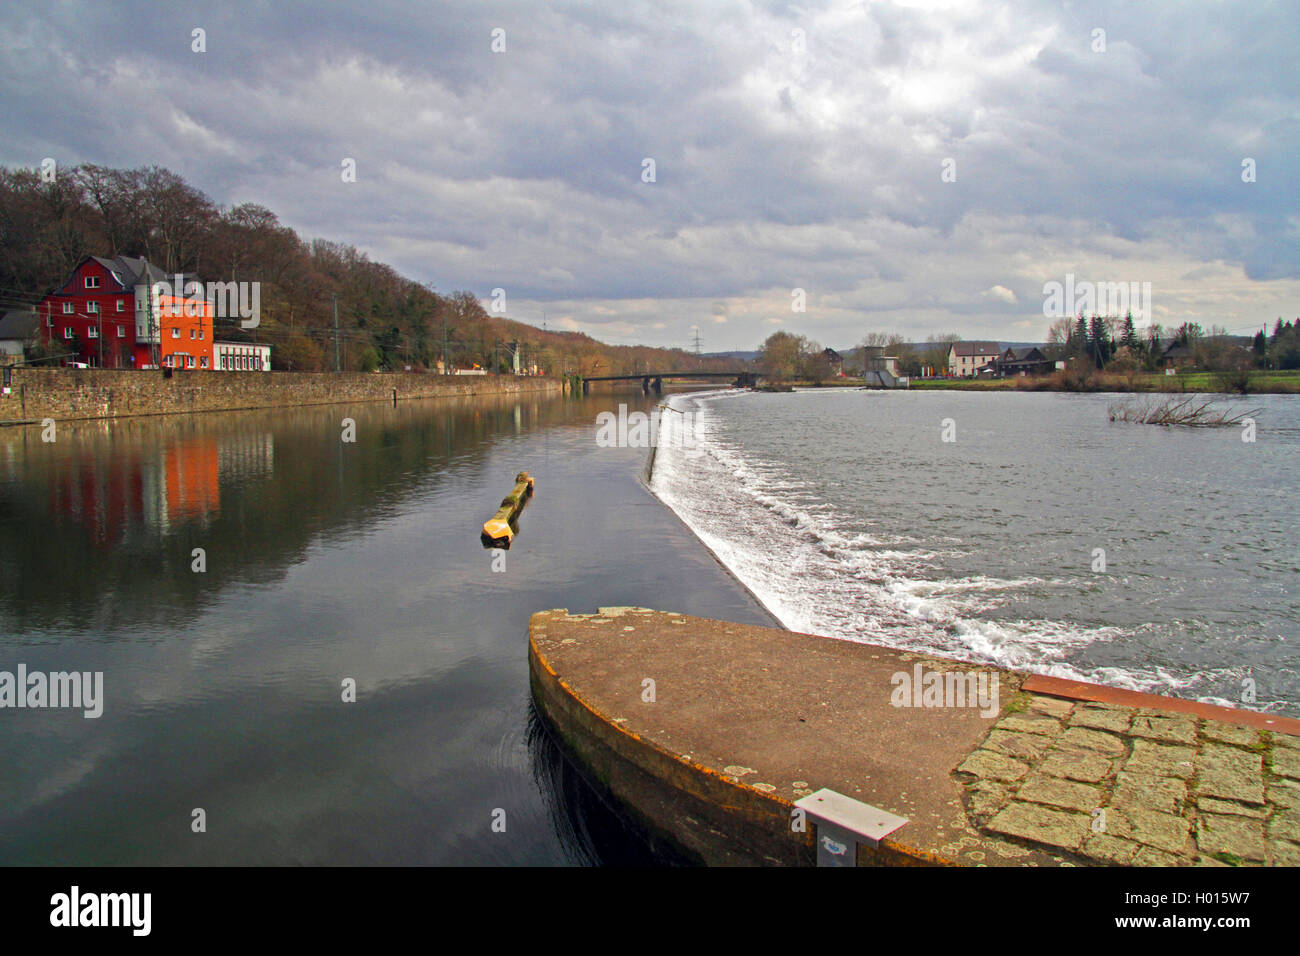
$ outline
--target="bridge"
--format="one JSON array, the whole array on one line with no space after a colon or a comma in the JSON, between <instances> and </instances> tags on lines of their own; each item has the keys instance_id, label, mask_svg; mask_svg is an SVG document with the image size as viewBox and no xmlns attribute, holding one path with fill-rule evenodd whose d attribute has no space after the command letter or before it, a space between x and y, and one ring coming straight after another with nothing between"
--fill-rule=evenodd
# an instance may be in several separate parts
<instances>
[{"instance_id":1,"label":"bridge","mask_svg":"<svg viewBox=\"0 0 1300 956\"><path fill-rule=\"evenodd\" d=\"M582 377L582 391L584 395L589 393L588 383L592 382L605 381L630 381L641 380L643 394L648 394L653 390L655 394L662 394L662 382L664 378L685 379L731 378L733 387L755 387L759 374L748 371L721 371L707 372L693 371L695 372L635 373L616 375Z\"/></svg>"}]
</instances>

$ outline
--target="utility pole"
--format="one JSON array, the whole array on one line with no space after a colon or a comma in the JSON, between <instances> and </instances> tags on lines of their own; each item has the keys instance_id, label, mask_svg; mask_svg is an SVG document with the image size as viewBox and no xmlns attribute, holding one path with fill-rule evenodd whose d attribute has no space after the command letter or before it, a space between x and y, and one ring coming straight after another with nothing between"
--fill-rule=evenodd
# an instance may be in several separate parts
<instances>
[{"instance_id":1,"label":"utility pole","mask_svg":"<svg viewBox=\"0 0 1300 956\"><path fill-rule=\"evenodd\" d=\"M701 341L698 326L691 326L694 331L693 347L697 358L701 357Z\"/></svg>"},{"instance_id":2,"label":"utility pole","mask_svg":"<svg viewBox=\"0 0 1300 956\"><path fill-rule=\"evenodd\" d=\"M156 368L160 366L159 347L159 336L155 334L152 305L152 285L150 281L149 265L146 259L142 257L143 274L142 279L145 291L146 329L150 347L150 364Z\"/></svg>"},{"instance_id":3,"label":"utility pole","mask_svg":"<svg viewBox=\"0 0 1300 956\"><path fill-rule=\"evenodd\" d=\"M337 302L338 297L337 294L333 294L333 311L334 333L334 346L335 368L336 373L340 371L339 338L339 326Z\"/></svg>"}]
</instances>

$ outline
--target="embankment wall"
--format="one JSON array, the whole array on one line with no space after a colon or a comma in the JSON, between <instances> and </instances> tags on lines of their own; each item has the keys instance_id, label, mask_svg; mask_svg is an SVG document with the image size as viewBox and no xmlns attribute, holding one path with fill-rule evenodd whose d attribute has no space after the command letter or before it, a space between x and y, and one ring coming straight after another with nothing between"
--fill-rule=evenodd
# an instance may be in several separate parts
<instances>
[{"instance_id":1,"label":"embankment wall","mask_svg":"<svg viewBox=\"0 0 1300 956\"><path fill-rule=\"evenodd\" d=\"M84 369L18 369L13 370L9 394L0 395L0 422L87 419L326 404L362 401L385 401L454 396L562 393L562 381L554 378L501 375L469 376L441 376L415 373L309 372L176 372L168 379L159 371Z\"/></svg>"}]
</instances>

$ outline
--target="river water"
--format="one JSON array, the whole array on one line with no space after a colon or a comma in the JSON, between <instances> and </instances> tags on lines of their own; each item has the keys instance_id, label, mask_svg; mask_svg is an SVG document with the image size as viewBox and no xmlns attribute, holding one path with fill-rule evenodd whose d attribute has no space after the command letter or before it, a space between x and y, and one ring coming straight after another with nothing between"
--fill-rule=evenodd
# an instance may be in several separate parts
<instances>
[{"instance_id":1,"label":"river water","mask_svg":"<svg viewBox=\"0 0 1300 956\"><path fill-rule=\"evenodd\" d=\"M1199 699L1239 702L1244 678L1257 682L1257 707L1299 714L1300 560L1292 515L1300 442L1300 399L1259 397L1257 442L1242 443L1239 430L1180 430L1110 423L1103 395L821 392L784 395L717 393L670 398L692 440L662 442L646 489L647 450L600 441L599 412L652 408L641 396L447 400L61 424L52 443L36 428L0 429L0 670L103 672L104 715L89 720L76 710L0 708L0 864L646 864L682 862L601 801L560 755L532 710L527 677L526 621L538 609L636 605L890 644ZM477 533L523 468L538 478L516 542L497 572ZM355 442L343 442L343 418L355 419ZM343 701L346 680L356 681L356 702Z\"/></svg>"},{"instance_id":2,"label":"river water","mask_svg":"<svg viewBox=\"0 0 1300 956\"><path fill-rule=\"evenodd\" d=\"M0 864L577 864L673 862L672 850L654 847L595 796L560 757L532 711L527 674L527 620L537 609L637 605L771 625L771 619L640 481L647 451L597 445L595 415L637 397L445 400L62 424L49 444L37 428L0 429L0 670L103 672L105 709L97 720L72 710L0 708ZM537 491L501 571L477 536L522 468L536 475ZM343 442L343 417L355 420L355 442ZM347 679L356 682L356 702L343 702ZM201 547L206 570L193 570Z\"/></svg>"},{"instance_id":3,"label":"river water","mask_svg":"<svg viewBox=\"0 0 1300 956\"><path fill-rule=\"evenodd\" d=\"M652 487L783 624L792 629L924 651L1126 688L1300 715L1300 543L1296 535L1296 479L1300 472L1300 398L1277 395L1227 403L1238 410L1257 408L1255 442L1240 428L1171 428L1111 422L1107 410L1120 396L1006 392L809 390L792 394L725 393L674 397L672 404L691 425L690 441L669 442L657 455Z\"/></svg>"}]
</instances>

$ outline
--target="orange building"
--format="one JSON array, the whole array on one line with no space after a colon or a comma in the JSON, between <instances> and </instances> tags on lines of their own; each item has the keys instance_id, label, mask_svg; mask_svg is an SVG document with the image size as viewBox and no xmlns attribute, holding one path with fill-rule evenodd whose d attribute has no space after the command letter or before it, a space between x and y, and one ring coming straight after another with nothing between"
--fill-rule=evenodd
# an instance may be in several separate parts
<instances>
[{"instance_id":1,"label":"orange building","mask_svg":"<svg viewBox=\"0 0 1300 956\"><path fill-rule=\"evenodd\" d=\"M161 365L172 368L209 370L213 368L213 314L212 303L201 297L185 298L176 296L158 295L157 300L159 333L158 341Z\"/></svg>"}]
</instances>

